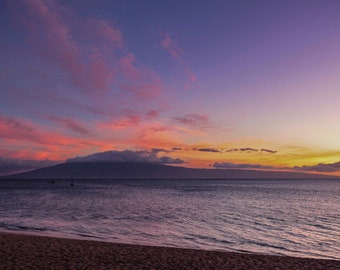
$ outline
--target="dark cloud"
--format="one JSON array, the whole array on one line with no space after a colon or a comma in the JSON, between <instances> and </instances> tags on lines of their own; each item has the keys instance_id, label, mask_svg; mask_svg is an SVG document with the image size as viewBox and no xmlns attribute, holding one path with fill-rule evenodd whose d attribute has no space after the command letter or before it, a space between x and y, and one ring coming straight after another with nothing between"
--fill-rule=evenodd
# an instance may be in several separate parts
<instances>
[{"instance_id":1,"label":"dark cloud","mask_svg":"<svg viewBox=\"0 0 340 270\"><path fill-rule=\"evenodd\" d=\"M267 166L256 164L238 164L227 162L217 162L213 164L214 169L215 168L222 169L276 169L275 167L271 166Z\"/></svg>"},{"instance_id":2,"label":"dark cloud","mask_svg":"<svg viewBox=\"0 0 340 270\"><path fill-rule=\"evenodd\" d=\"M340 171L340 160L339 162L331 163L320 163L316 165L310 166L306 165L300 166L295 166L294 169L297 170L307 171L326 172L335 172Z\"/></svg>"},{"instance_id":3,"label":"dark cloud","mask_svg":"<svg viewBox=\"0 0 340 270\"><path fill-rule=\"evenodd\" d=\"M252 153L256 152L261 153L269 153L273 154L278 152L277 151L268 149L259 149L247 147L243 148L238 148L226 149L225 152L239 152Z\"/></svg>"},{"instance_id":4,"label":"dark cloud","mask_svg":"<svg viewBox=\"0 0 340 270\"><path fill-rule=\"evenodd\" d=\"M173 120L178 123L188 126L192 128L202 129L206 129L210 127L211 127L210 121L208 116L195 113L189 113L191 114L186 114L182 116L172 117L172 121Z\"/></svg>"},{"instance_id":5,"label":"dark cloud","mask_svg":"<svg viewBox=\"0 0 340 270\"><path fill-rule=\"evenodd\" d=\"M172 151L178 151L183 149L180 147L174 147L173 146Z\"/></svg>"},{"instance_id":6,"label":"dark cloud","mask_svg":"<svg viewBox=\"0 0 340 270\"><path fill-rule=\"evenodd\" d=\"M250 148L246 147L248 148L234 148L225 150L225 152L246 152L250 153L253 152L257 152L260 150L258 149Z\"/></svg>"},{"instance_id":7,"label":"dark cloud","mask_svg":"<svg viewBox=\"0 0 340 270\"><path fill-rule=\"evenodd\" d=\"M192 148L192 150L197 151L206 152L221 153L222 151L218 149L214 148Z\"/></svg>"},{"instance_id":8,"label":"dark cloud","mask_svg":"<svg viewBox=\"0 0 340 270\"><path fill-rule=\"evenodd\" d=\"M163 156L159 158L162 164L181 164L185 162L182 159L178 158L172 158L168 156Z\"/></svg>"},{"instance_id":9,"label":"dark cloud","mask_svg":"<svg viewBox=\"0 0 340 270\"><path fill-rule=\"evenodd\" d=\"M161 148L152 148L149 150L153 153L157 154L161 152L163 152L168 153L173 151L171 150L169 150Z\"/></svg>"},{"instance_id":10,"label":"dark cloud","mask_svg":"<svg viewBox=\"0 0 340 270\"><path fill-rule=\"evenodd\" d=\"M260 149L261 152L271 153L274 154L278 152L276 150L264 149Z\"/></svg>"},{"instance_id":11,"label":"dark cloud","mask_svg":"<svg viewBox=\"0 0 340 270\"><path fill-rule=\"evenodd\" d=\"M0 175L7 175L22 172L50 166L54 165L61 162L47 160L41 160L43 161L36 160L32 160L18 159L8 158L0 156Z\"/></svg>"},{"instance_id":12,"label":"dark cloud","mask_svg":"<svg viewBox=\"0 0 340 270\"><path fill-rule=\"evenodd\" d=\"M267 153L274 154L278 151L267 149L263 149L265 148L260 149L247 147L241 148L222 149L207 147L209 148L192 148L192 150L196 151L207 152L220 153L227 152L231 153L232 152L251 153Z\"/></svg>"},{"instance_id":13,"label":"dark cloud","mask_svg":"<svg viewBox=\"0 0 340 270\"><path fill-rule=\"evenodd\" d=\"M157 156L161 152L170 152L167 150L154 148L150 150L136 151L126 150L122 151L118 151L114 150L103 152L97 153L90 155L81 157L77 157L73 158L67 160L67 162L76 162L105 161L109 161L132 162L144 162L148 163L169 164L177 164L184 163L183 159L176 158L172 158L168 156Z\"/></svg>"}]
</instances>

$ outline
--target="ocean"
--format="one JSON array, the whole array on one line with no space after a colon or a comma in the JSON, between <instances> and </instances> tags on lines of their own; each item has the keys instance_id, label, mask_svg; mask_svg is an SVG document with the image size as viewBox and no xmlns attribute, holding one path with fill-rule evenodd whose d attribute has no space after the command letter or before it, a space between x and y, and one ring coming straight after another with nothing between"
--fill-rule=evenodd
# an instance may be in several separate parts
<instances>
[{"instance_id":1,"label":"ocean","mask_svg":"<svg viewBox=\"0 0 340 270\"><path fill-rule=\"evenodd\" d=\"M212 250L231 251L330 259L340 259L340 179L299 180L180 180L75 180L73 187L68 180L57 180L53 182L47 180L0 180L0 230L33 233L43 235L124 243Z\"/></svg>"}]
</instances>

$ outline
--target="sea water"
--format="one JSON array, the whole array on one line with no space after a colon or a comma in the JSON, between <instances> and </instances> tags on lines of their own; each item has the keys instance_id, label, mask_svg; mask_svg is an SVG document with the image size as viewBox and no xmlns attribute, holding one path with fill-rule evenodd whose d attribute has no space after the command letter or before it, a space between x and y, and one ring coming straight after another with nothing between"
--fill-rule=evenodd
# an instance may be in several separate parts
<instances>
[{"instance_id":1,"label":"sea water","mask_svg":"<svg viewBox=\"0 0 340 270\"><path fill-rule=\"evenodd\" d=\"M53 181L45 180L0 180L0 230L7 230L73 238L79 238L113 242L228 251L234 251L333 259L340 259L340 180L334 179L304 180L141 180L75 180L73 187L68 180L57 180Z\"/></svg>"}]
</instances>

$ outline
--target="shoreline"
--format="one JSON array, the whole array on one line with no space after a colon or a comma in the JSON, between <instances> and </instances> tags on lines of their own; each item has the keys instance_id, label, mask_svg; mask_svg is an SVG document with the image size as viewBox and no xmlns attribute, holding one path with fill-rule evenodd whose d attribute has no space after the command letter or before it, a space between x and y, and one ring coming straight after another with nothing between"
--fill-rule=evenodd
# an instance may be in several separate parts
<instances>
[{"instance_id":1,"label":"shoreline","mask_svg":"<svg viewBox=\"0 0 340 270\"><path fill-rule=\"evenodd\" d=\"M303 270L324 269L340 269L340 260L317 259L271 255L264 255L249 253L226 252L179 248L135 245L114 243L89 240L84 240L61 238L46 236L39 236L32 234L28 234L5 232L0 232L0 263L1 269L121 269L233 269L237 270L246 269L299 269Z\"/></svg>"}]
</instances>

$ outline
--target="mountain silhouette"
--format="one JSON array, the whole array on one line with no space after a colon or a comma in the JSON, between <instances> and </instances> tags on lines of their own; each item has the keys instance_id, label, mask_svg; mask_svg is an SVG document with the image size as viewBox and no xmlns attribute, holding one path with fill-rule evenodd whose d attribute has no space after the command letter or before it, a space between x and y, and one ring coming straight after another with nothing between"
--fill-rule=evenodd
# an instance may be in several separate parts
<instances>
[{"instance_id":1,"label":"mountain silhouette","mask_svg":"<svg viewBox=\"0 0 340 270\"><path fill-rule=\"evenodd\" d=\"M61 164L12 175L1 177L8 179L40 179L44 178L51 179L69 179L72 177L78 179L241 179L262 178L266 179L273 178L318 178L331 177L326 175L295 172L269 171L253 170L227 169L214 169L188 168L150 163L132 162L67 162Z\"/></svg>"}]
</instances>

